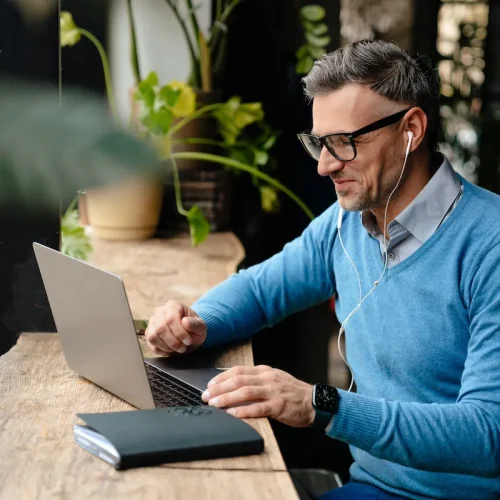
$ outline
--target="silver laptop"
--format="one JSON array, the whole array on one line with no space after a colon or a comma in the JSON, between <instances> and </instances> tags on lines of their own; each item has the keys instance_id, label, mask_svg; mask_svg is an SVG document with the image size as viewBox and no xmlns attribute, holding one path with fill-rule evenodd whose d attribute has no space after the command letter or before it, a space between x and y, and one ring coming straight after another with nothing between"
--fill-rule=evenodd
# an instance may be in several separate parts
<instances>
[{"instance_id":1,"label":"silver laptop","mask_svg":"<svg viewBox=\"0 0 500 500\"><path fill-rule=\"evenodd\" d=\"M68 367L78 374L140 409L150 409L162 406L192 406L202 404L201 395L210 379L221 372L215 368L199 367L193 368L178 358L174 360L163 358L143 358L123 283L120 277L84 262L72 258L38 243L32 243Z\"/></svg>"}]
</instances>

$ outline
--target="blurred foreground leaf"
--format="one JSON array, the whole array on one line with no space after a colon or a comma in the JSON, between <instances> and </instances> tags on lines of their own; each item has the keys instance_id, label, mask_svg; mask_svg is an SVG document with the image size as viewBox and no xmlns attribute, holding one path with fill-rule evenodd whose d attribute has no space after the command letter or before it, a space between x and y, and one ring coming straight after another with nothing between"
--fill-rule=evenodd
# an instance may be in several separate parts
<instances>
[{"instance_id":1,"label":"blurred foreground leaf","mask_svg":"<svg viewBox=\"0 0 500 500\"><path fill-rule=\"evenodd\" d=\"M61 108L56 88L32 84L16 80L0 80L0 205L21 205L27 208L39 209L57 204L60 200L73 198L78 190L118 182L128 176L147 175L159 175L163 170L156 152L151 146L119 128L109 114L106 102L94 95L74 90L64 90Z\"/></svg>"},{"instance_id":2,"label":"blurred foreground leaf","mask_svg":"<svg viewBox=\"0 0 500 500\"><path fill-rule=\"evenodd\" d=\"M85 229L80 226L77 209L69 208L61 219L61 232L62 236L61 241L61 252L71 257L81 260L87 260L93 248L89 238L85 233Z\"/></svg>"}]
</instances>

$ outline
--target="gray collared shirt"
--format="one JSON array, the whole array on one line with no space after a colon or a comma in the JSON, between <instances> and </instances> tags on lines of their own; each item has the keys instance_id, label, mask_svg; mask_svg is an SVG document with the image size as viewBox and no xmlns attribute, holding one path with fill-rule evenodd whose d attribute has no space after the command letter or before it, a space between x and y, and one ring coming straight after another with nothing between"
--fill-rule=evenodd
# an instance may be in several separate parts
<instances>
[{"instance_id":1,"label":"gray collared shirt","mask_svg":"<svg viewBox=\"0 0 500 500\"><path fill-rule=\"evenodd\" d=\"M424 188L417 196L388 226L389 240L387 244L388 259L387 266L389 268L401 262L415 252L425 243L452 212L462 195L463 187L458 176L451 166L448 160L443 155L443 162ZM366 211L361 214L362 224L371 236L379 241L382 260L385 261L384 237L380 231L373 215L370 211Z\"/></svg>"}]
</instances>

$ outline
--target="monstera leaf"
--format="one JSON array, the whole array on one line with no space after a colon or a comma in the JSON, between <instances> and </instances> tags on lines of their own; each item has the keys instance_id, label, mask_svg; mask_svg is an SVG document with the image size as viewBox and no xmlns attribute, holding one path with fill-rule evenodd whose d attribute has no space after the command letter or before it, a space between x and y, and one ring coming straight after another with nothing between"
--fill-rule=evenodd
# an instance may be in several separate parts
<instances>
[{"instance_id":1,"label":"monstera leaf","mask_svg":"<svg viewBox=\"0 0 500 500\"><path fill-rule=\"evenodd\" d=\"M129 176L160 174L162 167L156 152L150 145L121 130L111 118L105 101L93 95L74 90L65 90L60 103L56 88L19 81L0 80L0 206L14 205L38 209L58 203L62 199L69 199L75 196L78 190L120 181Z\"/></svg>"}]
</instances>

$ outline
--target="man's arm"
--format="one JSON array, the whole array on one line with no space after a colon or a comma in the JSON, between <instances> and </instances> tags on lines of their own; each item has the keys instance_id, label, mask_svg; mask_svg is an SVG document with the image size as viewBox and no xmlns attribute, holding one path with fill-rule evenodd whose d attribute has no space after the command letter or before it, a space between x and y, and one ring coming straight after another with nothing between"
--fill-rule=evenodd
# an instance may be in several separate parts
<instances>
[{"instance_id":1,"label":"man's arm","mask_svg":"<svg viewBox=\"0 0 500 500\"><path fill-rule=\"evenodd\" d=\"M199 300L193 304L192 308L207 324L207 339L203 345L204 347L245 338L267 326L272 326L291 314L327 299L334 294L333 270L331 266L331 254L336 233L335 223L339 205L334 204L306 228L302 235L286 245L283 251L260 264L253 266L234 275L210 291Z\"/></svg>"},{"instance_id":2,"label":"man's arm","mask_svg":"<svg viewBox=\"0 0 500 500\"><path fill-rule=\"evenodd\" d=\"M488 477L500 477L500 265L500 245L496 245L482 261L472 281L469 312L471 320L468 353L462 378L461 390L455 404L426 404L392 401L367 397L362 395L340 391L340 401L339 410L326 433L331 437L342 440L377 457L406 466L429 471L459 473Z\"/></svg>"}]
</instances>

